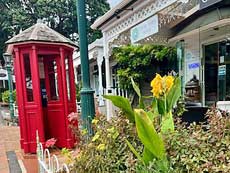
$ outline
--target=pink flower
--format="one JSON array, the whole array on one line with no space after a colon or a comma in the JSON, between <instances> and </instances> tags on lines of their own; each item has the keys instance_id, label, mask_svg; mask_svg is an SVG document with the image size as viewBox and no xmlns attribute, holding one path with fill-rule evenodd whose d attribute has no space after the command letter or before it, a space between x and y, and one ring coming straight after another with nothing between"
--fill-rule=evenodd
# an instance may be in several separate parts
<instances>
[{"instance_id":1,"label":"pink flower","mask_svg":"<svg viewBox=\"0 0 230 173\"><path fill-rule=\"evenodd\" d=\"M49 139L48 139L45 144L46 149L47 148L50 148L54 147L55 143L56 143L57 139L53 138Z\"/></svg>"},{"instance_id":2,"label":"pink flower","mask_svg":"<svg viewBox=\"0 0 230 173\"><path fill-rule=\"evenodd\" d=\"M78 121L78 117L79 118L77 113L72 112L72 114L71 112L68 116L68 120L71 122L73 122Z\"/></svg>"}]
</instances>

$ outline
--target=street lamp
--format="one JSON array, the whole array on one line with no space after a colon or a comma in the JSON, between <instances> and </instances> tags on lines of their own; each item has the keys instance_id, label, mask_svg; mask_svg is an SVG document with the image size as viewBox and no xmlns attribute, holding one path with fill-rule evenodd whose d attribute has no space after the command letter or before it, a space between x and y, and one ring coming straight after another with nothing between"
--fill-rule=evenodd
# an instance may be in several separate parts
<instances>
[{"instance_id":1,"label":"street lamp","mask_svg":"<svg viewBox=\"0 0 230 173\"><path fill-rule=\"evenodd\" d=\"M78 26L78 30L80 46L80 55L81 63L82 79L81 100L81 109L82 107L81 114L84 128L86 128L91 135L92 133L91 122L95 115L94 95L94 91L91 89L90 84L89 62L88 53L87 31L86 27L87 23L86 18L86 14L85 7L86 9L85 0L77 0L77 8Z\"/></svg>"},{"instance_id":2,"label":"street lamp","mask_svg":"<svg viewBox=\"0 0 230 173\"><path fill-rule=\"evenodd\" d=\"M13 64L12 59L12 55L8 53L4 53L3 56L5 63L6 68L8 76L8 80L9 94L9 99L10 115L12 121L14 118L14 113L13 102L14 104L13 97L13 91L12 76L12 66Z\"/></svg>"}]
</instances>

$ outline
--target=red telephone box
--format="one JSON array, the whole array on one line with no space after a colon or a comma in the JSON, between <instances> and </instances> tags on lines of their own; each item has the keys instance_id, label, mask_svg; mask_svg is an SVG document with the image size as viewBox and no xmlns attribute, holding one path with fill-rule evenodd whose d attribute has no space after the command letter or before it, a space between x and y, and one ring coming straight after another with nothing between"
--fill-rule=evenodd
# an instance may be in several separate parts
<instances>
[{"instance_id":1,"label":"red telephone box","mask_svg":"<svg viewBox=\"0 0 230 173\"><path fill-rule=\"evenodd\" d=\"M68 114L72 112L76 112L76 103L74 75L72 55L76 45L71 41L60 34L41 23L37 23L6 42L8 45L8 50L12 52L14 59L14 65L16 81L16 86L17 100L19 111L20 132L21 136L20 142L21 146L25 153L36 153L36 132L38 129L40 140L43 144L48 139L53 138L57 139L56 146L71 148L74 144L74 138L69 127Z\"/></svg>"}]
</instances>

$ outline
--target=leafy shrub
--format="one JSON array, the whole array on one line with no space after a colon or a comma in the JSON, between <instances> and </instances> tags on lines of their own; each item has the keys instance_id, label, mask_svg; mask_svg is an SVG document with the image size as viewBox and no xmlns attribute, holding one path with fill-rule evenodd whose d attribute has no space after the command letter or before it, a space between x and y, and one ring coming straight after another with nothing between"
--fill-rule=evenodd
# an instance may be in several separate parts
<instances>
[{"instance_id":1,"label":"leafy shrub","mask_svg":"<svg viewBox=\"0 0 230 173\"><path fill-rule=\"evenodd\" d=\"M144 102L144 98L141 94L139 88L132 78L131 79L132 84L135 91L139 97L139 109L135 109L133 110L129 102L126 98L119 96L107 95L103 97L108 98L114 105L118 107L124 112L126 116L130 121L135 123L137 134L141 142L144 147L143 152L139 153L132 144L129 143L129 140L126 141L131 150L135 155L138 159L142 168L148 169L148 167L151 163L153 166L153 172L159 172L165 173L169 171L169 167L165 147L163 140L162 135L174 131L174 123L172 113L173 108L179 99L181 94L180 87L180 81L179 77L174 77L171 75L161 77L158 73L152 81L151 84L152 89L151 92L153 93L152 102L149 106L145 106Z\"/></svg>"},{"instance_id":2,"label":"leafy shrub","mask_svg":"<svg viewBox=\"0 0 230 173\"><path fill-rule=\"evenodd\" d=\"M2 96L3 92L4 92L8 89L4 88L0 88L0 101L2 101Z\"/></svg>"},{"instance_id":3,"label":"leafy shrub","mask_svg":"<svg viewBox=\"0 0 230 173\"><path fill-rule=\"evenodd\" d=\"M134 172L135 166L137 160L132 152L129 148L125 140L129 140L131 144L141 152L143 147L137 137L135 128L123 115L119 115L108 122L105 116L99 115L92 121L93 125L94 132L95 132L94 136L89 138L85 130L81 131L80 142L78 147L79 151L74 161L74 171L79 172L77 173L94 172L108 173L117 172Z\"/></svg>"},{"instance_id":4,"label":"leafy shrub","mask_svg":"<svg viewBox=\"0 0 230 173\"><path fill-rule=\"evenodd\" d=\"M75 84L76 94L76 98L79 103L81 99L80 93L82 86L81 82L77 84Z\"/></svg>"},{"instance_id":5,"label":"leafy shrub","mask_svg":"<svg viewBox=\"0 0 230 173\"><path fill-rule=\"evenodd\" d=\"M213 109L207 112L207 116L208 120L208 124L200 124L202 125L194 124L190 125L187 129L180 121L177 121L176 126L176 132L169 135L165 137L168 154L170 161L172 169L177 173L184 173L188 172L195 173L214 173L218 172L225 173L230 173L230 116L227 116L226 113L220 113L217 109Z\"/></svg>"},{"instance_id":6,"label":"leafy shrub","mask_svg":"<svg viewBox=\"0 0 230 173\"><path fill-rule=\"evenodd\" d=\"M7 89L6 91L2 93L2 101L6 103L9 103L10 93L9 89L8 91ZM16 100L16 90L14 90L13 93L13 102L17 101Z\"/></svg>"},{"instance_id":7,"label":"leafy shrub","mask_svg":"<svg viewBox=\"0 0 230 173\"><path fill-rule=\"evenodd\" d=\"M117 63L118 67L117 75L119 79L119 87L126 89L132 89L130 77L131 77L137 82L139 86L150 79L151 79L151 75L157 72L163 74L167 73L168 71L175 70L176 66L176 49L172 47L169 47L161 45L126 45L118 48L114 48L112 54Z\"/></svg>"}]
</instances>

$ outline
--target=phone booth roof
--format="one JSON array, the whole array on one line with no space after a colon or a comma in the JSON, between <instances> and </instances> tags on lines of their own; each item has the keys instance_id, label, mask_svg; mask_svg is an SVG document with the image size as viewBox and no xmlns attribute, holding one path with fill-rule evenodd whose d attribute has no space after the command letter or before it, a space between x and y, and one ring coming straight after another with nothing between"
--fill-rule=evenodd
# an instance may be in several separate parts
<instances>
[{"instance_id":1,"label":"phone booth roof","mask_svg":"<svg viewBox=\"0 0 230 173\"><path fill-rule=\"evenodd\" d=\"M41 22L38 22L38 23L21 32L17 35L7 41L6 40L6 44L11 45L20 44L30 42L36 42L51 43L55 43L66 44L76 49L79 46L74 43L74 42L67 38L62 35L54 30L50 28L45 24Z\"/></svg>"}]
</instances>

